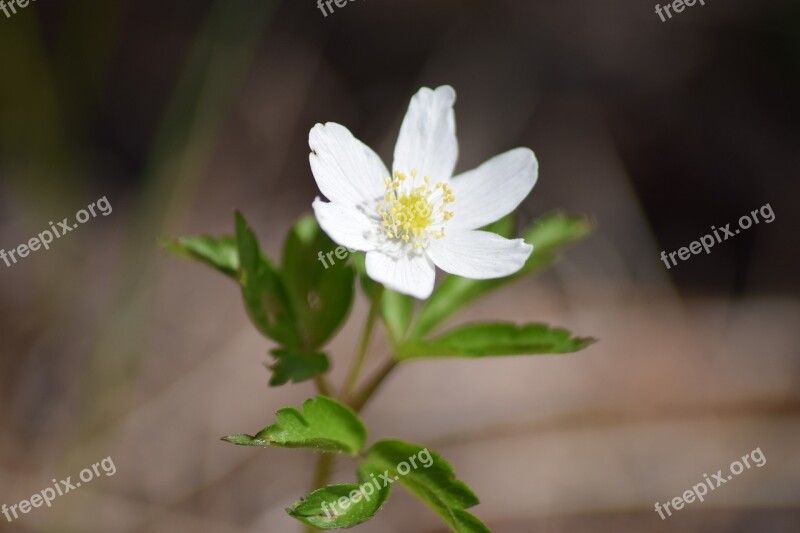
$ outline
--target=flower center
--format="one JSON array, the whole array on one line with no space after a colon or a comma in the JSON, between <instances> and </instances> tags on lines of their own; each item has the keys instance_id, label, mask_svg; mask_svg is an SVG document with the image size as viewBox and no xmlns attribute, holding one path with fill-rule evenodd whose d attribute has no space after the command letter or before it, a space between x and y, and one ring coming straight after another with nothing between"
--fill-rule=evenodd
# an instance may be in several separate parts
<instances>
[{"instance_id":1,"label":"flower center","mask_svg":"<svg viewBox=\"0 0 800 533\"><path fill-rule=\"evenodd\" d=\"M452 219L454 212L445 210L447 205L455 201L452 190L447 184L439 182L431 189L429 177L425 176L417 186L417 171L412 169L410 183L405 183L408 178L405 174L396 171L393 178L385 177L386 191L382 202L377 205L377 210L383 221L384 234L387 238L412 244L414 249L427 248L429 238L440 239L444 237L444 227L435 230L430 227Z\"/></svg>"}]
</instances>

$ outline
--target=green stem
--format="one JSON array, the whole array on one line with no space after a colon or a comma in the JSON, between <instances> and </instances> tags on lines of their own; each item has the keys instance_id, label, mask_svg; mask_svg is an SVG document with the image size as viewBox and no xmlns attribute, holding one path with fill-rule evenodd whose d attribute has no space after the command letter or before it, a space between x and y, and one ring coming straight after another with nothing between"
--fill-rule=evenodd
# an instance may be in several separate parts
<instances>
[{"instance_id":1,"label":"green stem","mask_svg":"<svg viewBox=\"0 0 800 533\"><path fill-rule=\"evenodd\" d=\"M325 396L332 397L333 395L332 389L328 381L325 376L320 374L314 377L314 383L318 393Z\"/></svg>"},{"instance_id":2,"label":"green stem","mask_svg":"<svg viewBox=\"0 0 800 533\"><path fill-rule=\"evenodd\" d=\"M309 492L311 492L326 485L331 475L333 468L335 456L329 453L321 453L317 459L310 490ZM317 528L310 526L306 526L305 531L311 533L318 531Z\"/></svg>"},{"instance_id":3,"label":"green stem","mask_svg":"<svg viewBox=\"0 0 800 533\"><path fill-rule=\"evenodd\" d=\"M363 387L362 389L355 394L350 405L355 412L360 412L369 400L386 379L398 365L397 361L390 359Z\"/></svg>"},{"instance_id":4,"label":"green stem","mask_svg":"<svg viewBox=\"0 0 800 533\"><path fill-rule=\"evenodd\" d=\"M311 491L318 489L325 485L329 479L332 471L335 455L328 453L321 453L317 460L311 487Z\"/></svg>"},{"instance_id":5,"label":"green stem","mask_svg":"<svg viewBox=\"0 0 800 533\"><path fill-rule=\"evenodd\" d=\"M368 315L355 359L350 369L340 398L347 404L350 400L367 356L367 352L380 308L380 303L385 288L381 285L377 285L373 291ZM396 361L390 360L363 388L353 399L353 409L359 412L386 378L397 365ZM318 457L312 482L311 492L326 485L331 476L335 455L323 453ZM320 394L330 395L331 390L330 386L323 376L316 376L315 384ZM309 533L313 533L318 530L311 526L306 526L305 531Z\"/></svg>"},{"instance_id":6,"label":"green stem","mask_svg":"<svg viewBox=\"0 0 800 533\"><path fill-rule=\"evenodd\" d=\"M346 404L349 401L356 384L362 368L365 361L371 337L380 307L381 298L384 290L383 285L377 284L373 290L369 312L356 357L350 369L341 397Z\"/></svg>"}]
</instances>

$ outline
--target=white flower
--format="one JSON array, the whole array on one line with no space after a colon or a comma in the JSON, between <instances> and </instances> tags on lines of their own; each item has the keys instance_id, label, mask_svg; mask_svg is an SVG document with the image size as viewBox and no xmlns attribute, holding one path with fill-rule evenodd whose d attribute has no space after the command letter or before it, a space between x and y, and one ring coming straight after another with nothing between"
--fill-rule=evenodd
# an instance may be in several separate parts
<instances>
[{"instance_id":1,"label":"white flower","mask_svg":"<svg viewBox=\"0 0 800 533\"><path fill-rule=\"evenodd\" d=\"M310 165L319 189L331 202L315 199L313 206L319 224L332 240L345 247L366 252L367 275L391 289L424 300L433 290L436 266L449 273L472 279L488 279L509 276L522 267L533 249L521 239L511 240L477 229L497 220L516 209L533 188L538 177L538 163L531 149L518 148L492 158L475 169L452 178L458 154L453 106L457 95L452 87L444 86L433 90L424 87L412 98L395 147L393 171L391 175L379 157L340 124L317 124L309 133Z\"/></svg>"}]
</instances>

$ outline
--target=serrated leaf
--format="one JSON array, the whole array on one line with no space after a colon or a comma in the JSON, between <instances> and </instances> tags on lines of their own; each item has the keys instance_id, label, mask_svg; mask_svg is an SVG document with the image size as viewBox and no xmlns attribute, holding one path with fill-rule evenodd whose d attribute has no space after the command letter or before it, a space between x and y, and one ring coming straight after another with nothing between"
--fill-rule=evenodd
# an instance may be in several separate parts
<instances>
[{"instance_id":1,"label":"serrated leaf","mask_svg":"<svg viewBox=\"0 0 800 533\"><path fill-rule=\"evenodd\" d=\"M299 348L299 341L293 323L285 288L277 271L270 261L262 254L255 234L248 226L243 216L237 211L235 216L236 220L236 239L240 262L239 279L245 305L252 322L262 334L290 348Z\"/></svg>"},{"instance_id":2,"label":"serrated leaf","mask_svg":"<svg viewBox=\"0 0 800 533\"><path fill-rule=\"evenodd\" d=\"M387 487L394 483L399 483L406 489L438 514L451 530L457 533L489 533L489 529L475 517L464 510L480 503L478 499L466 484L456 479L453 468L437 454L417 445L397 440L383 440L376 443L366 452L364 460L359 463L359 474L362 479L372 479Z\"/></svg>"},{"instance_id":3,"label":"serrated leaf","mask_svg":"<svg viewBox=\"0 0 800 533\"><path fill-rule=\"evenodd\" d=\"M238 252L235 238L227 236L220 238L205 236L198 237L183 237L176 240L163 240L161 244L164 249L176 255L182 256L205 264L236 280L237 271L239 267Z\"/></svg>"},{"instance_id":4,"label":"serrated leaf","mask_svg":"<svg viewBox=\"0 0 800 533\"><path fill-rule=\"evenodd\" d=\"M371 479L361 479L361 484L346 484L332 485L315 490L286 510L289 515L304 523L323 530L348 528L353 527L370 519L382 508L390 493L390 487L376 489Z\"/></svg>"},{"instance_id":5,"label":"serrated leaf","mask_svg":"<svg viewBox=\"0 0 800 533\"><path fill-rule=\"evenodd\" d=\"M300 342L305 351L313 351L323 346L339 328L347 317L353 300L355 271L345 260L336 260L333 265L319 261L319 255L336 250L337 246L321 230L314 217L309 215L301 218L294 225L288 236L284 245L281 274L295 319L295 324Z\"/></svg>"},{"instance_id":6,"label":"serrated leaf","mask_svg":"<svg viewBox=\"0 0 800 533\"><path fill-rule=\"evenodd\" d=\"M452 315L474 300L506 284L519 279L532 272L548 265L556 258L559 248L584 237L590 232L591 226L587 219L555 213L544 217L537 222L523 234L524 241L534 246L532 254L519 272L507 277L489 280L473 280L450 275L436 288L430 299L426 301L412 329L410 338L422 338ZM505 218L487 227L486 230L507 231L509 223Z\"/></svg>"},{"instance_id":7,"label":"serrated leaf","mask_svg":"<svg viewBox=\"0 0 800 533\"><path fill-rule=\"evenodd\" d=\"M289 382L298 383L308 380L319 374L325 373L329 367L329 361L326 353L316 352L308 354L285 349L275 349L270 352L276 359L275 363L269 367L272 372L270 386L279 386Z\"/></svg>"},{"instance_id":8,"label":"serrated leaf","mask_svg":"<svg viewBox=\"0 0 800 533\"><path fill-rule=\"evenodd\" d=\"M561 328L552 328L545 324L530 324L519 326L512 323L488 323L484 324L470 324L453 329L436 338L428 340L414 340L406 342L396 347L394 356L399 360L421 358L452 357L477 358L492 356L531 355L546 354L561 354L579 351L596 341L591 338L573 337L569 331Z\"/></svg>"},{"instance_id":9,"label":"serrated leaf","mask_svg":"<svg viewBox=\"0 0 800 533\"><path fill-rule=\"evenodd\" d=\"M340 452L355 456L360 452L366 439L366 429L357 415L348 407L333 399L323 396L318 396L303 402L303 413L292 407L283 408L277 412L277 422L263 429L255 435L240 434L223 437L223 440L239 445L256 446L273 446L289 448L309 448L325 452Z\"/></svg>"}]
</instances>

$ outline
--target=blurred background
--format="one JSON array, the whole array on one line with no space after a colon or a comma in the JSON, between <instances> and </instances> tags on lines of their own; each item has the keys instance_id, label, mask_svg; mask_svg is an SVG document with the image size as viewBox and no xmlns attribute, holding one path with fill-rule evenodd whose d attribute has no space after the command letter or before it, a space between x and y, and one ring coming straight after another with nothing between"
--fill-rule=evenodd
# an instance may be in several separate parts
<instances>
[{"instance_id":1,"label":"blurred background","mask_svg":"<svg viewBox=\"0 0 800 533\"><path fill-rule=\"evenodd\" d=\"M14 504L110 455L118 473L100 479L0 527L9 532L293 532L302 529L283 509L307 492L315 456L303 451L238 448L219 441L220 435L256 431L273 420L275 410L314 395L311 383L270 389L264 363L270 346L249 324L234 284L204 267L169 256L157 246L161 236L232 233L234 208L242 210L273 257L292 221L309 210L317 190L308 166L307 132L316 122L339 121L389 161L408 100L420 86L454 85L462 171L515 146L533 147L542 165L538 184L518 214L522 225L556 209L588 215L597 227L592 237L572 247L549 272L484 299L450 323L486 318L557 324L601 341L581 353L559 357L437 361L403 365L363 414L372 439L394 436L426 444L442 454L483 501L473 512L495 532L671 531L796 532L800 523L800 256L797 201L800 196L800 2L788 0L707 0L661 23L651 2L628 0L456 0L354 1L324 17L313 0L68 0L38 0L0 23L0 248L14 248L105 195L114 209L0 272L0 503ZM358 532L444 532L436 516L404 492L395 490L384 510ZM768 461L662 521L654 509L759 446ZM659 257L767 204L775 211L775 222L757 225L668 271ZM366 311L359 299L352 319L333 342L333 381L341 383ZM336 466L336 480L352 481L353 466L343 459ZM382 338L373 344L376 355L388 350Z\"/></svg>"}]
</instances>

